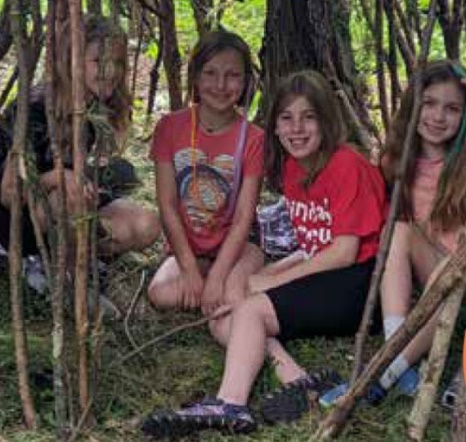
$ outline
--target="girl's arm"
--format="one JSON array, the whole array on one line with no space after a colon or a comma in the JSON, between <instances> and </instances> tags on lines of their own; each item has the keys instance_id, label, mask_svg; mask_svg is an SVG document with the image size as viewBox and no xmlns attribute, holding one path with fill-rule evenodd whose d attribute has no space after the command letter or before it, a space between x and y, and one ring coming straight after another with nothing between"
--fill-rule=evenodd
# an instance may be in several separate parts
<instances>
[{"instance_id":1,"label":"girl's arm","mask_svg":"<svg viewBox=\"0 0 466 442\"><path fill-rule=\"evenodd\" d=\"M224 281L242 252L247 240L250 230L251 224L255 215L255 208L260 188L261 180L259 176L246 176L243 180L238 197L231 227L208 274L202 302L203 313L208 314L213 311L222 303L224 291Z\"/></svg>"},{"instance_id":2,"label":"girl's arm","mask_svg":"<svg viewBox=\"0 0 466 442\"><path fill-rule=\"evenodd\" d=\"M271 288L276 287L308 275L328 270L346 267L355 263L357 254L359 249L359 237L352 235L341 235L336 237L331 245L327 248L320 252L309 260L296 260L296 264L286 267L282 270L278 266L278 271L274 272L261 273L253 275L249 278L249 291L252 293L263 292Z\"/></svg>"},{"instance_id":3,"label":"girl's arm","mask_svg":"<svg viewBox=\"0 0 466 442\"><path fill-rule=\"evenodd\" d=\"M196 258L189 244L188 239L178 210L178 198L175 177L175 172L173 166L170 162L156 162L156 181L157 197L160 215L165 234L173 251L182 272L182 276L185 281L185 290L188 301L194 297L200 297L202 293L203 281L198 266Z\"/></svg>"}]
</instances>

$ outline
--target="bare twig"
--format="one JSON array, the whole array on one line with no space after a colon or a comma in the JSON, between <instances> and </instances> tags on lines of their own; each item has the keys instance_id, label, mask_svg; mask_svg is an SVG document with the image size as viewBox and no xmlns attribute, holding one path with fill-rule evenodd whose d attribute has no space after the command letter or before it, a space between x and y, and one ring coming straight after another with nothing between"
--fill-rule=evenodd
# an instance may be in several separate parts
<instances>
[{"instance_id":1,"label":"bare twig","mask_svg":"<svg viewBox=\"0 0 466 442\"><path fill-rule=\"evenodd\" d=\"M169 337L182 331L201 326L209 322L209 321L218 319L231 313L233 307L229 306L225 306L225 307L218 310L211 315L198 320L193 321L173 328L167 332L162 335L155 338L145 343L134 350L130 352L109 366L109 368L116 365L120 365L133 357L138 354L145 349L161 342Z\"/></svg>"},{"instance_id":2,"label":"bare twig","mask_svg":"<svg viewBox=\"0 0 466 442\"><path fill-rule=\"evenodd\" d=\"M126 335L133 348L137 350L138 346L133 337L129 328L129 323L132 315L139 301L141 295L145 280L146 274L146 270L142 270L141 276L139 284L134 294L127 312L124 321L124 327Z\"/></svg>"}]
</instances>

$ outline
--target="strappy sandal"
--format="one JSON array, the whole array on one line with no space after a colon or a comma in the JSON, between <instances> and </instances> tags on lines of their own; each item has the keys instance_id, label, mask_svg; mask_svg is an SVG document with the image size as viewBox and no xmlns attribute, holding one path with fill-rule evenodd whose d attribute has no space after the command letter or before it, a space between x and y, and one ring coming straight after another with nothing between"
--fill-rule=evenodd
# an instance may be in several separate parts
<instances>
[{"instance_id":1,"label":"strappy sandal","mask_svg":"<svg viewBox=\"0 0 466 442\"><path fill-rule=\"evenodd\" d=\"M142 426L143 433L154 438L162 438L166 437L171 438L183 437L196 432L208 429L215 429L235 434L244 434L252 432L257 428L257 424L248 407L226 403L219 399L206 398L202 401L177 411L167 410L156 411L147 418Z\"/></svg>"},{"instance_id":2,"label":"strappy sandal","mask_svg":"<svg viewBox=\"0 0 466 442\"><path fill-rule=\"evenodd\" d=\"M265 396L261 405L261 414L265 422L271 424L282 422L291 422L300 419L304 413L309 411L313 403L317 404L318 397L325 391L341 383L342 379L339 374L332 370L324 369L311 373L296 380L286 384Z\"/></svg>"}]
</instances>

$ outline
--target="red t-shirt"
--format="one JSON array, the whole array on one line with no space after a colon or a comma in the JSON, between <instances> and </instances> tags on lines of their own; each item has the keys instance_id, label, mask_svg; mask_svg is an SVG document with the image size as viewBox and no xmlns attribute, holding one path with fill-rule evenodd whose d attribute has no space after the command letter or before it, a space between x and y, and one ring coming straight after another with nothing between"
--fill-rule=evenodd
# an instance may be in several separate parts
<instances>
[{"instance_id":1,"label":"red t-shirt","mask_svg":"<svg viewBox=\"0 0 466 442\"><path fill-rule=\"evenodd\" d=\"M354 235L360 237L360 244L356 260L359 263L375 256L378 249L380 233L384 222L385 204L385 187L382 177L377 168L372 165L360 154L348 146L342 145L334 154L312 184L305 189L303 183L307 174L304 168L290 156L285 163L283 180L285 196L300 247L311 257L330 245L337 235Z\"/></svg>"},{"instance_id":2,"label":"red t-shirt","mask_svg":"<svg viewBox=\"0 0 466 442\"><path fill-rule=\"evenodd\" d=\"M235 156L242 122L240 119L224 132L217 134L210 134L203 131L201 126L196 129L196 146L192 147L192 121L190 108L168 114L162 117L155 128L150 154L150 158L155 161L172 163L174 167L179 200L179 209L190 245L197 256L215 251L225 239L232 222L231 217L227 219L228 202L233 189ZM263 130L252 124L248 124L241 166L242 177L254 176L261 177L263 169Z\"/></svg>"}]
</instances>

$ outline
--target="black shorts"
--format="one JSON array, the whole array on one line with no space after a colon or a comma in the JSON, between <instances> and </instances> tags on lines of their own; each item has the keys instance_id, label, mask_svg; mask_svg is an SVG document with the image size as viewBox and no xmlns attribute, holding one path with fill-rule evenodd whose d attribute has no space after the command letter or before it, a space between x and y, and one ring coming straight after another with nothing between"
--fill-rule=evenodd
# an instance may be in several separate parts
<instances>
[{"instance_id":1,"label":"black shorts","mask_svg":"<svg viewBox=\"0 0 466 442\"><path fill-rule=\"evenodd\" d=\"M362 263L358 263L344 268L326 271L312 274L270 290L266 294L271 301L276 313L280 328L279 339L284 341L299 338L309 338L315 336L352 336L358 330L363 313L375 262L374 258ZM377 308L373 323L372 332L379 330L381 323L380 307Z\"/></svg>"}]
</instances>

